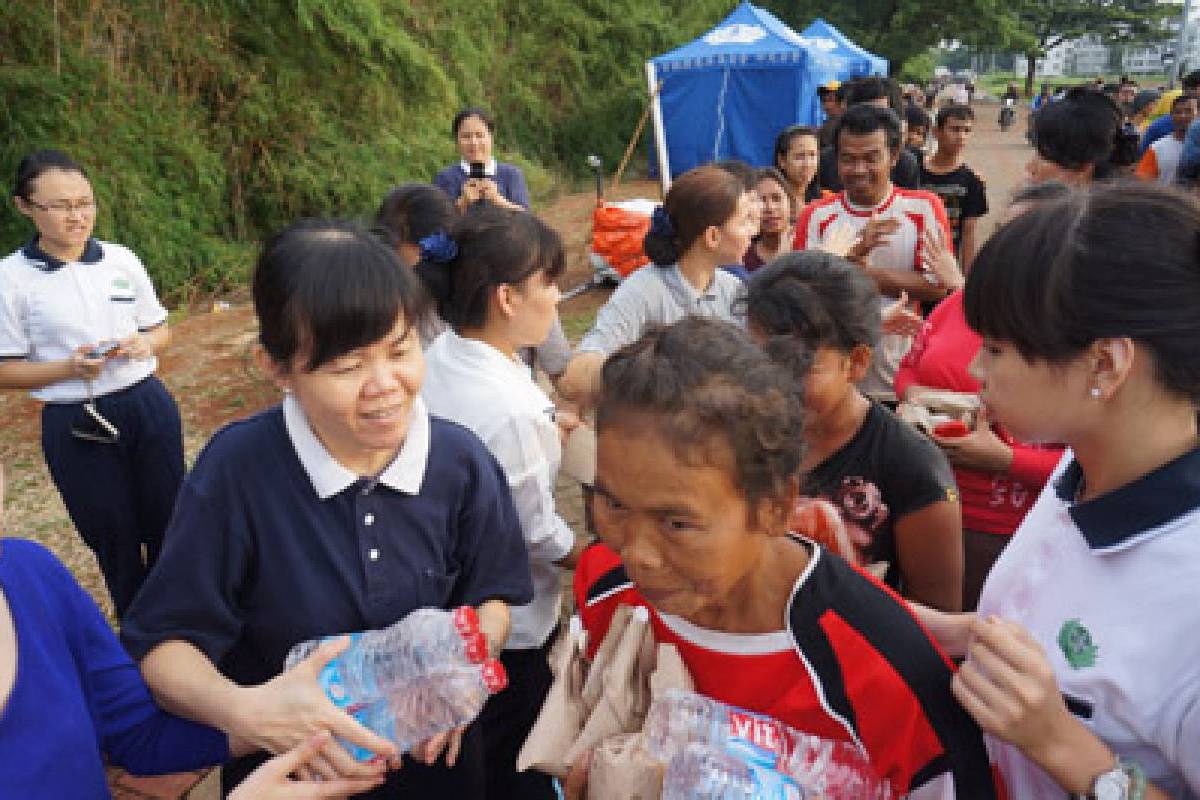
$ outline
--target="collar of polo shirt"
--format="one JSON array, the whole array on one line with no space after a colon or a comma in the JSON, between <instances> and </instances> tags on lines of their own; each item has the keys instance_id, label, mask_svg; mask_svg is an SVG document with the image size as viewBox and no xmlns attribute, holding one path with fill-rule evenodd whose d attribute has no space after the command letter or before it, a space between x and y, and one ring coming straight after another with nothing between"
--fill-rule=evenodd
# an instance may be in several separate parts
<instances>
[{"instance_id":1,"label":"collar of polo shirt","mask_svg":"<svg viewBox=\"0 0 1200 800\"><path fill-rule=\"evenodd\" d=\"M298 401L289 393L282 403L286 429L298 457L320 499L325 500L345 490L363 478L340 464L328 451L313 432ZM430 423L427 408L419 396L414 399L408 433L398 453L389 465L377 477L376 482L403 493L415 496L420 492L428 457L430 441Z\"/></svg>"},{"instance_id":2,"label":"collar of polo shirt","mask_svg":"<svg viewBox=\"0 0 1200 800\"><path fill-rule=\"evenodd\" d=\"M1069 505L1069 513L1091 548L1097 550L1113 548L1141 535L1150 533L1200 506L1200 448L1196 448L1127 485L1099 497L1081 502L1074 502L1084 476L1077 461L1072 460L1056 482L1054 489L1058 497Z\"/></svg>"},{"instance_id":3,"label":"collar of polo shirt","mask_svg":"<svg viewBox=\"0 0 1200 800\"><path fill-rule=\"evenodd\" d=\"M36 267L47 272L53 272L63 267L67 263L47 253L39 247L39 236L34 236L22 249L22 254ZM97 263L103 259L103 251L98 241L93 237L89 237L78 263Z\"/></svg>"}]
</instances>

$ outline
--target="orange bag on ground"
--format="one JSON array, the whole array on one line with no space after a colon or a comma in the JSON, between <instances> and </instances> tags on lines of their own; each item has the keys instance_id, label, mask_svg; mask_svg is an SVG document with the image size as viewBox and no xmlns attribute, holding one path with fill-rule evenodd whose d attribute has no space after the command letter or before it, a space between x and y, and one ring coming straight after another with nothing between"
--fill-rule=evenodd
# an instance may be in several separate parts
<instances>
[{"instance_id":1,"label":"orange bag on ground","mask_svg":"<svg viewBox=\"0 0 1200 800\"><path fill-rule=\"evenodd\" d=\"M643 239L650 226L649 216L608 204L601 204L596 207L593 214L592 252L603 260L623 278L650 261L643 252Z\"/></svg>"}]
</instances>

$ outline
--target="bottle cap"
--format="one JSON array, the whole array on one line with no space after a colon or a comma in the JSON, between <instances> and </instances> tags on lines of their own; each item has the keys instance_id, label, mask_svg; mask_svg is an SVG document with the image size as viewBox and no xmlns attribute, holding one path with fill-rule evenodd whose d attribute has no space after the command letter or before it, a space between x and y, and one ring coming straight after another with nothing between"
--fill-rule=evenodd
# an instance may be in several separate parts
<instances>
[{"instance_id":1,"label":"bottle cap","mask_svg":"<svg viewBox=\"0 0 1200 800\"><path fill-rule=\"evenodd\" d=\"M469 637L481 630L478 615L475 609L470 606L461 606L453 610L452 615L452 620L455 627L461 635L465 638Z\"/></svg>"},{"instance_id":2,"label":"bottle cap","mask_svg":"<svg viewBox=\"0 0 1200 800\"><path fill-rule=\"evenodd\" d=\"M492 694L497 693L507 687L508 683L508 678L505 669L499 660L495 659L488 659L480 665L481 671L481 676L488 691Z\"/></svg>"},{"instance_id":3,"label":"bottle cap","mask_svg":"<svg viewBox=\"0 0 1200 800\"><path fill-rule=\"evenodd\" d=\"M468 661L473 664L479 664L483 662L488 658L489 652L487 640L482 631L477 631L472 634L464 636L464 653Z\"/></svg>"}]
</instances>

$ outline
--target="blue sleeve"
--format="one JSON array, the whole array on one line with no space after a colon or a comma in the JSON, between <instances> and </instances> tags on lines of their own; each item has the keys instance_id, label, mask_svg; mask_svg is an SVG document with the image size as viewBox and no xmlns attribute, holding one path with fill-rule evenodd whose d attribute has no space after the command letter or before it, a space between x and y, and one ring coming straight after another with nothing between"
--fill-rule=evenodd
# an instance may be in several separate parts
<instances>
[{"instance_id":1,"label":"blue sleeve","mask_svg":"<svg viewBox=\"0 0 1200 800\"><path fill-rule=\"evenodd\" d=\"M1173 132L1173 123L1169 114L1158 117L1147 128L1140 145L1139 155L1143 155L1156 141L1165 137Z\"/></svg>"},{"instance_id":2,"label":"blue sleeve","mask_svg":"<svg viewBox=\"0 0 1200 800\"><path fill-rule=\"evenodd\" d=\"M514 165L505 164L507 175L506 199L521 206L527 210L531 207L527 186L522 171Z\"/></svg>"},{"instance_id":3,"label":"blue sleeve","mask_svg":"<svg viewBox=\"0 0 1200 800\"><path fill-rule=\"evenodd\" d=\"M161 774L191 770L224 762L230 757L225 734L212 728L185 720L163 711L156 706L137 668L124 650L93 600L83 591L63 565L47 552L47 563L43 573L63 602L64 617L61 624L69 627L68 635L82 686L103 752L110 762L134 774Z\"/></svg>"},{"instance_id":4,"label":"blue sleeve","mask_svg":"<svg viewBox=\"0 0 1200 800\"><path fill-rule=\"evenodd\" d=\"M444 191L449 196L451 200L457 200L461 194L465 179L460 168L456 164L444 169L435 175L433 180L433 184Z\"/></svg>"},{"instance_id":5,"label":"blue sleeve","mask_svg":"<svg viewBox=\"0 0 1200 800\"><path fill-rule=\"evenodd\" d=\"M466 446L471 447L472 478L459 513L459 563L463 565L457 594L461 603L476 606L489 599L500 599L512 605L525 605L533 600L533 588L528 555L519 519L504 470L482 443L472 437Z\"/></svg>"}]
</instances>

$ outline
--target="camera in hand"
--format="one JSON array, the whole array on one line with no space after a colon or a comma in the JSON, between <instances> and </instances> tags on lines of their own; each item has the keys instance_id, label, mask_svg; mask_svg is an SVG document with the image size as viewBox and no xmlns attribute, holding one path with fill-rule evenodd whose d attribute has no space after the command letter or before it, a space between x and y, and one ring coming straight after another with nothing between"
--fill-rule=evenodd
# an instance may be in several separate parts
<instances>
[{"instance_id":1,"label":"camera in hand","mask_svg":"<svg viewBox=\"0 0 1200 800\"><path fill-rule=\"evenodd\" d=\"M473 180L486 178L486 168L483 162L476 161L470 163L469 175L468 177Z\"/></svg>"}]
</instances>

